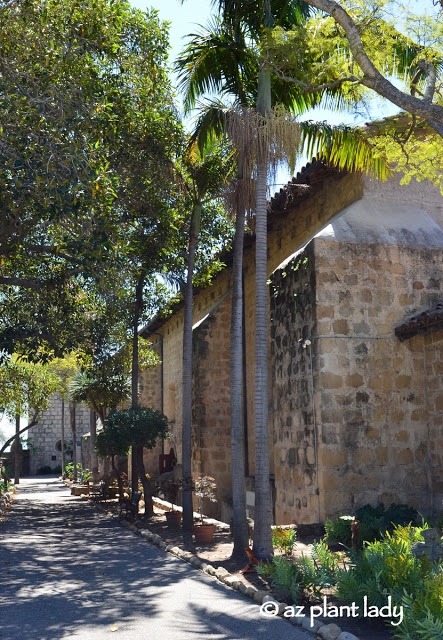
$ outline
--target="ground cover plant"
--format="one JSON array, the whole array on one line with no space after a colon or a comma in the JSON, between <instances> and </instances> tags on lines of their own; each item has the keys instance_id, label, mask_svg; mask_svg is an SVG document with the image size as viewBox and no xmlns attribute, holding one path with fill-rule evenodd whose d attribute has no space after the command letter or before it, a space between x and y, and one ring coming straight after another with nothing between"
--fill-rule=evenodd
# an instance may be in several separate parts
<instances>
[{"instance_id":1,"label":"ground cover plant","mask_svg":"<svg viewBox=\"0 0 443 640\"><path fill-rule=\"evenodd\" d=\"M282 553L288 555L292 555L297 536L296 530L291 528L287 529L280 527L274 527L272 531L272 538L273 548L276 549Z\"/></svg>"},{"instance_id":2,"label":"ground cover plant","mask_svg":"<svg viewBox=\"0 0 443 640\"><path fill-rule=\"evenodd\" d=\"M403 607L403 618L398 626L393 627L394 636L402 640L435 640L443 637L443 562L432 563L427 556L416 558L411 552L412 543L424 541L421 532L429 526L425 524L422 528L409 525L395 527L392 533L387 532L382 539L366 544L361 553L356 556L354 564L345 571L338 572L337 581L337 596L347 602L354 602L362 608L365 596L368 604L380 607L387 605L389 596L393 599L391 604Z\"/></svg>"},{"instance_id":3,"label":"ground cover plant","mask_svg":"<svg viewBox=\"0 0 443 640\"><path fill-rule=\"evenodd\" d=\"M332 591L334 595L348 605L355 603L361 616L375 606L378 610L391 604L391 611L398 613L385 619L393 636L401 640L436 640L443 637L443 561L432 562L427 555L416 558L412 551L412 544L425 541L421 533L430 526L424 521L420 527L411 524L391 526L391 530L381 534L369 525L366 530L372 535L376 533L380 539L363 542L363 548L356 553L349 551L349 557L331 551L324 540L311 545L311 554L295 558L291 555L275 555L270 562L260 564L258 573L268 579L273 587L282 591L295 602L305 599L319 598ZM361 516L369 515L374 520L374 511L378 520L395 515L406 518L413 512L404 505L396 505L388 510L363 508L360 512ZM353 516L347 516L337 521L336 530L339 534L349 526ZM280 539L281 529L274 537L276 550L283 551Z\"/></svg>"},{"instance_id":4,"label":"ground cover plant","mask_svg":"<svg viewBox=\"0 0 443 640\"><path fill-rule=\"evenodd\" d=\"M285 592L296 602L304 596L313 597L319 597L323 589L330 589L336 585L343 558L343 554L332 552L323 541L312 544L310 556L304 555L296 559L292 557L281 555L275 555L269 562L260 564L257 572L270 580L272 586Z\"/></svg>"}]
</instances>

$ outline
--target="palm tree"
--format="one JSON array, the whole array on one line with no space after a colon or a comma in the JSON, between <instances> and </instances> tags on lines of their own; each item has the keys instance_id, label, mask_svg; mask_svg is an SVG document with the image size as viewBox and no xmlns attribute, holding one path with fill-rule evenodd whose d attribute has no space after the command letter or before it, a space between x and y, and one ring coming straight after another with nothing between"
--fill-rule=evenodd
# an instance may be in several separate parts
<instances>
[{"instance_id":1,"label":"palm tree","mask_svg":"<svg viewBox=\"0 0 443 640\"><path fill-rule=\"evenodd\" d=\"M191 40L176 64L185 98L185 107L188 111L195 107L198 98L207 91L217 92L229 98L232 108L244 110L255 103L263 126L270 113L272 97L296 113L301 113L321 100L325 92L305 95L296 83L288 85L278 78L272 77L260 59L255 45L264 26L272 26L273 15L268 1L264 3L262 20L259 14L249 12L245 20L244 10L246 6L238 2L226 2L221 5L222 18L215 18L203 33L191 34ZM272 552L271 533L272 516L269 486L269 465L267 413L267 333L266 194L268 159L266 153L257 159L256 232L256 367L255 408L256 460L255 470L256 490L256 506L254 550L258 557L267 557ZM245 500L242 413L241 394L242 364L242 249L244 226L245 200L240 199L241 203L236 210L236 233L234 241L233 283L231 322L231 433L234 539L234 551L244 549L248 541L245 514ZM361 169L365 164L380 172L384 165L375 159L366 140L349 129L332 129L326 125L318 126L304 122L301 128L301 143L307 142L308 148L312 150L316 144L322 155L334 160L341 167ZM201 108L194 138L202 144L211 135L221 135L225 129L227 108L217 101L207 101ZM298 23L306 17L295 3L291 6L276 2L274 14L285 27ZM245 152L239 150L237 182L245 182L249 178ZM338 92L329 93L333 103L338 107L341 100ZM355 153L345 153L351 149Z\"/></svg>"},{"instance_id":2,"label":"palm tree","mask_svg":"<svg viewBox=\"0 0 443 640\"><path fill-rule=\"evenodd\" d=\"M213 200L221 196L223 187L231 171L230 150L221 144L209 141L201 150L191 142L183 159L182 181L191 209L187 263L187 275L184 296L183 357L182 386L183 390L182 407L182 470L184 483L182 493L183 519L183 530L188 531L192 530L193 518L191 468L192 442L191 412L192 406L192 329L193 307L193 280L196 252L198 244L202 215L205 204L209 204Z\"/></svg>"}]
</instances>

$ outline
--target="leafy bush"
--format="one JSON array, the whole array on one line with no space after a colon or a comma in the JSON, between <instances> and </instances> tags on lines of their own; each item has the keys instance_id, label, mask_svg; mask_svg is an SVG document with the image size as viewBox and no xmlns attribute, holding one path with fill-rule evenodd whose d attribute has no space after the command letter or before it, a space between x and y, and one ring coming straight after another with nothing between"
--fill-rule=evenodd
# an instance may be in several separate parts
<instances>
[{"instance_id":1,"label":"leafy bush","mask_svg":"<svg viewBox=\"0 0 443 640\"><path fill-rule=\"evenodd\" d=\"M160 412L150 408L137 407L124 410L115 410L110 412L105 421L103 430L97 434L95 449L99 457L103 458L108 456L119 455L127 455L131 446L140 446L150 449L154 448L158 438L168 438L168 419Z\"/></svg>"},{"instance_id":2,"label":"leafy bush","mask_svg":"<svg viewBox=\"0 0 443 640\"><path fill-rule=\"evenodd\" d=\"M344 515L333 521L329 519L326 519L325 524L325 531L326 533L325 540L330 541L337 541L350 549L351 543L351 523L354 519L354 517L349 515Z\"/></svg>"},{"instance_id":3,"label":"leafy bush","mask_svg":"<svg viewBox=\"0 0 443 640\"><path fill-rule=\"evenodd\" d=\"M293 549L296 542L296 536L297 538L296 530L291 528L285 529L281 527L275 527L272 531L272 540L273 548L279 551L284 554L288 555L292 555Z\"/></svg>"},{"instance_id":4,"label":"leafy bush","mask_svg":"<svg viewBox=\"0 0 443 640\"><path fill-rule=\"evenodd\" d=\"M323 541L312 545L311 556L302 556L295 560L282 556L276 556L268 563L260 565L258 571L269 578L273 586L287 592L295 602L305 592L310 595L321 595L321 589L330 588L336 584L338 574L342 571L340 564L341 557L331 552Z\"/></svg>"},{"instance_id":5,"label":"leafy bush","mask_svg":"<svg viewBox=\"0 0 443 640\"><path fill-rule=\"evenodd\" d=\"M301 574L297 565L291 560L283 556L274 556L270 562L260 564L257 570L259 574L269 578L273 586L282 590L288 594L292 598L293 602L297 601L302 592L302 585Z\"/></svg>"},{"instance_id":6,"label":"leafy bush","mask_svg":"<svg viewBox=\"0 0 443 640\"><path fill-rule=\"evenodd\" d=\"M92 478L92 473L87 469L83 469L82 464L78 462L75 467L77 474L77 480L80 482L89 482ZM65 467L65 474L69 477L74 477L74 463L70 461Z\"/></svg>"},{"instance_id":7,"label":"leafy bush","mask_svg":"<svg viewBox=\"0 0 443 640\"><path fill-rule=\"evenodd\" d=\"M386 511L383 502L375 508L368 504L356 510L355 516L344 515L333 521L327 519L325 523L326 537L327 541L337 540L340 543L349 548L351 545L351 523L354 518L360 522L360 529L359 544L361 548L364 542L372 542L376 540L380 540L387 531L391 533L396 525L404 526L408 524L417 522L418 513L415 509L404 504L392 504Z\"/></svg>"},{"instance_id":8,"label":"leafy bush","mask_svg":"<svg viewBox=\"0 0 443 640\"><path fill-rule=\"evenodd\" d=\"M400 625L390 627L395 636L401 640L436 640L443 637L443 567L441 563L432 565L427 557L415 558L411 551L411 543L423 540L421 533L426 527L413 527L409 525L405 527L396 527L392 534L386 533L382 540L369 543L364 547L363 552L356 557L354 566L338 574L337 589L337 596L347 602L354 602L362 609L363 599L367 597L368 606L382 607L388 603L388 596L392 596L392 605L403 606L403 619Z\"/></svg>"}]
</instances>

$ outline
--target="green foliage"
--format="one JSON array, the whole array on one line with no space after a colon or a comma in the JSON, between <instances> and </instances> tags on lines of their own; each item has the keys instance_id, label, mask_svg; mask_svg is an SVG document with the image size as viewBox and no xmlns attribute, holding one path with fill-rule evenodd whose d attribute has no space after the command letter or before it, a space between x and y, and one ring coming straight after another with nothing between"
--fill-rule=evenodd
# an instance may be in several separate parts
<instances>
[{"instance_id":1,"label":"green foliage","mask_svg":"<svg viewBox=\"0 0 443 640\"><path fill-rule=\"evenodd\" d=\"M368 504L356 510L355 516L342 516L333 521L327 519L325 523L326 536L325 540L330 541L335 540L349 548L351 545L351 522L355 519L360 522L360 528L359 545L362 546L364 542L370 542L381 539L386 531L392 532L396 525L405 525L411 522L416 522L418 517L418 513L415 509L403 504L392 504L386 511L382 502L376 508Z\"/></svg>"},{"instance_id":2,"label":"green foliage","mask_svg":"<svg viewBox=\"0 0 443 640\"><path fill-rule=\"evenodd\" d=\"M81 463L77 463L75 467L73 462L69 462L65 467L65 474L69 477L74 477L74 468L77 472L77 478L78 482L83 483L90 481L92 478L92 474L88 469L84 469Z\"/></svg>"},{"instance_id":3,"label":"green foliage","mask_svg":"<svg viewBox=\"0 0 443 640\"><path fill-rule=\"evenodd\" d=\"M280 527L274 527L272 530L272 540L273 548L279 551L284 554L288 555L292 555L297 536L296 530L291 528L287 529L284 529Z\"/></svg>"},{"instance_id":4,"label":"green foliage","mask_svg":"<svg viewBox=\"0 0 443 640\"><path fill-rule=\"evenodd\" d=\"M106 409L116 409L118 404L130 398L131 388L131 383L130 376L126 373L117 371L111 372L106 370L98 372L94 371L78 371L71 380L70 389L70 396L73 401L78 402L84 402L99 415L103 422Z\"/></svg>"},{"instance_id":5,"label":"green foliage","mask_svg":"<svg viewBox=\"0 0 443 640\"><path fill-rule=\"evenodd\" d=\"M330 542L333 541L337 541L349 548L351 545L351 523L355 518L352 516L346 515L340 517L333 521L329 519L326 519L325 524L325 529L326 533L325 540Z\"/></svg>"},{"instance_id":6,"label":"green foliage","mask_svg":"<svg viewBox=\"0 0 443 640\"><path fill-rule=\"evenodd\" d=\"M284 556L274 556L270 562L259 566L259 573L270 578L272 585L289 593L294 602L304 594L315 596L319 596L322 589L334 587L342 570L340 563L342 557L331 552L324 542L313 543L310 557L303 555L295 560Z\"/></svg>"},{"instance_id":7,"label":"green foliage","mask_svg":"<svg viewBox=\"0 0 443 640\"><path fill-rule=\"evenodd\" d=\"M74 461L73 463L72 461L67 464L66 464L64 472L68 477L73 477L74 473Z\"/></svg>"},{"instance_id":8,"label":"green foliage","mask_svg":"<svg viewBox=\"0 0 443 640\"><path fill-rule=\"evenodd\" d=\"M443 138L431 129L417 129L411 119L409 119L409 126L401 131L395 130L395 121L388 123L383 134L374 136L371 141L379 153L383 154L388 158L390 163L395 164L397 170L404 174L401 180L401 184L408 184L414 179L420 182L428 180L438 187L443 195Z\"/></svg>"},{"instance_id":9,"label":"green foliage","mask_svg":"<svg viewBox=\"0 0 443 640\"><path fill-rule=\"evenodd\" d=\"M140 446L150 449L154 447L158 438L168 438L168 420L166 416L158 411L148 408L137 407L124 410L115 410L110 412L105 421L103 430L97 434L95 450L101 458L118 455L123 456L128 454L131 446Z\"/></svg>"},{"instance_id":10,"label":"green foliage","mask_svg":"<svg viewBox=\"0 0 443 640\"><path fill-rule=\"evenodd\" d=\"M0 412L4 413L11 419L15 419L16 415L22 415L32 410L34 415L47 408L50 395L57 391L60 385L60 379L45 365L31 363L13 357L4 361L0 366Z\"/></svg>"},{"instance_id":11,"label":"green foliage","mask_svg":"<svg viewBox=\"0 0 443 640\"><path fill-rule=\"evenodd\" d=\"M213 502L217 501L215 492L216 488L216 483L214 478L210 476L199 476L192 484L194 493L198 500L198 510L200 514L201 521L203 524L203 499L207 499Z\"/></svg>"},{"instance_id":12,"label":"green foliage","mask_svg":"<svg viewBox=\"0 0 443 640\"><path fill-rule=\"evenodd\" d=\"M59 474L62 470L60 465L54 466L56 467L52 467L49 465L43 465L37 469L36 473L39 475Z\"/></svg>"},{"instance_id":13,"label":"green foliage","mask_svg":"<svg viewBox=\"0 0 443 640\"><path fill-rule=\"evenodd\" d=\"M263 563L259 565L257 569L258 573L270 579L273 586L284 591L292 598L293 602L297 602L303 590L301 576L298 566L292 561L282 556L276 556L268 563Z\"/></svg>"},{"instance_id":14,"label":"green foliage","mask_svg":"<svg viewBox=\"0 0 443 640\"><path fill-rule=\"evenodd\" d=\"M409 525L405 527L396 527L392 534L387 533L381 540L367 544L352 566L338 575L337 596L349 603L354 602L362 608L365 595L369 606L385 606L388 602L387 598L391 595L394 605L403 606L404 616L402 623L398 626L391 628L395 636L403 640L435 640L439 635L431 635L442 627L443 589L443 564L431 564L426 557L415 558L411 552L411 546L414 541L421 540L422 527L413 527Z\"/></svg>"},{"instance_id":15,"label":"green foliage","mask_svg":"<svg viewBox=\"0 0 443 640\"><path fill-rule=\"evenodd\" d=\"M317 13L304 24L288 30L277 27L267 33L266 47L274 66L281 72L294 76L308 88L337 83L330 91L331 98L339 92L341 99L339 106L355 109L356 103L368 104L369 92L362 83L363 73L353 60L346 35L332 17ZM412 78L416 72L416 63L420 58L430 60L439 67L442 57L442 31L438 21L424 23L422 18L413 17L396 5L394 13L389 7L391 3L384 1L368 3L363 0L354 0L345 6L353 17L361 37L363 46L376 67L387 76L396 75L402 79ZM346 82L338 85L337 79L346 78Z\"/></svg>"},{"instance_id":16,"label":"green foliage","mask_svg":"<svg viewBox=\"0 0 443 640\"><path fill-rule=\"evenodd\" d=\"M66 401L69 397L69 391L72 378L77 372L79 368L79 357L76 353L65 354L64 358L53 358L48 364L48 370L58 376L59 380L59 385L57 390L59 395Z\"/></svg>"},{"instance_id":17,"label":"green foliage","mask_svg":"<svg viewBox=\"0 0 443 640\"><path fill-rule=\"evenodd\" d=\"M309 157L315 156L323 158L338 168L353 171L363 171L384 182L392 173L386 160L386 153L377 145L372 143L365 134L354 128L342 125L333 127L325 122L322 123L308 121L300 123L302 138L305 153Z\"/></svg>"},{"instance_id":18,"label":"green foliage","mask_svg":"<svg viewBox=\"0 0 443 640\"><path fill-rule=\"evenodd\" d=\"M0 183L0 284L4 286L0 293L0 348L11 354L11 349L37 359L57 357L80 346L91 355L99 354L99 327L123 323L134 308L133 288L140 266L152 275L169 256L178 254L181 240L174 210L179 191L172 167L175 156L181 150L182 137L165 64L167 53L167 26L159 20L156 11L140 12L123 0L87 1L73 5L67 0L48 1L11 3L1 9L2 65L10 70L0 75L0 163L2 167ZM176 246L164 240L171 230ZM126 296L111 291L112 285ZM132 268L122 270L126 260Z\"/></svg>"}]
</instances>

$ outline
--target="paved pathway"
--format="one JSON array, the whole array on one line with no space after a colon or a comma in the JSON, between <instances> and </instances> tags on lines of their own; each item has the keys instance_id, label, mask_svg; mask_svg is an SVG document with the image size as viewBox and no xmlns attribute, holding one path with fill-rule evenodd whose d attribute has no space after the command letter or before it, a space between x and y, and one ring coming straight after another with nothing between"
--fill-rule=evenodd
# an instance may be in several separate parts
<instances>
[{"instance_id":1,"label":"paved pathway","mask_svg":"<svg viewBox=\"0 0 443 640\"><path fill-rule=\"evenodd\" d=\"M264 619L259 614L259 606L220 584L213 578L149 544L97 510L90 504L70 496L68 490L55 479L33 478L21 480L19 493L9 514L0 525L0 640L55 640L70 638L77 640L235 640L254 640L259 637L268 640L312 640L312 636L280 619ZM117 631L111 631L112 625L117 625Z\"/></svg>"}]
</instances>

